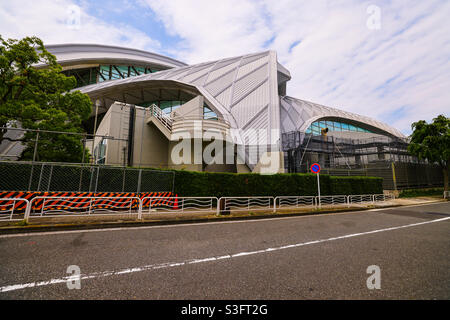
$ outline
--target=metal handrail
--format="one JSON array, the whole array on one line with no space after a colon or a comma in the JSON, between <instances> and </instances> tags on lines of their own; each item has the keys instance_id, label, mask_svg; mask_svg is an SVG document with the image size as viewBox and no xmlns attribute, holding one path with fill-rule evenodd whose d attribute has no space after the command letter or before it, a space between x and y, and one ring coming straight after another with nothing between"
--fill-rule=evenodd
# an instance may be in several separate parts
<instances>
[{"instance_id":1,"label":"metal handrail","mask_svg":"<svg viewBox=\"0 0 450 320\"><path fill-rule=\"evenodd\" d=\"M188 115L182 116L184 115L179 115L175 114L175 115L171 117L174 123L175 122L191 120L208 121L212 121L222 123L226 125L230 126L230 123L226 120L222 118L212 119L205 119L204 117L195 115Z\"/></svg>"},{"instance_id":2,"label":"metal handrail","mask_svg":"<svg viewBox=\"0 0 450 320\"><path fill-rule=\"evenodd\" d=\"M168 115L163 112L159 107L154 104L150 106L150 109L151 115L158 119L165 127L171 131L172 129L172 125L173 119Z\"/></svg>"},{"instance_id":3,"label":"metal handrail","mask_svg":"<svg viewBox=\"0 0 450 320\"><path fill-rule=\"evenodd\" d=\"M230 122L220 117L216 119L205 119L204 116L190 115L178 115L175 110L171 115L164 113L156 104L152 104L149 108L152 115L159 119L167 128L171 130L173 122L184 121L189 120L214 121L225 124L230 126Z\"/></svg>"}]
</instances>

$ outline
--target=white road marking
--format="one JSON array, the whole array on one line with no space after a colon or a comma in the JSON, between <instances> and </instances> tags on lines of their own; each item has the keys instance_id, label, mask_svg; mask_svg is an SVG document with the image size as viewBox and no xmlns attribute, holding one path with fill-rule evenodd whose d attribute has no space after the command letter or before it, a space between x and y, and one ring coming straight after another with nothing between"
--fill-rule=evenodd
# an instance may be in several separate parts
<instances>
[{"instance_id":1,"label":"white road marking","mask_svg":"<svg viewBox=\"0 0 450 320\"><path fill-rule=\"evenodd\" d=\"M449 217L422 222L399 226L380 229L364 232L351 234L306 242L259 250L246 252L242 252L229 255L210 257L198 259L192 259L179 262L165 263L155 264L119 270L120 271L107 271L78 276L80 280L92 279L97 278L146 271L181 266L189 264L193 264L234 258L276 251L293 248L309 245L332 241L376 233L401 229L439 222L445 221L450 219ZM34 282L22 284L8 285L0 287L0 292L5 292L28 288L44 286L61 283L74 280L74 275L57 279L53 279L46 281Z\"/></svg>"},{"instance_id":2,"label":"white road marking","mask_svg":"<svg viewBox=\"0 0 450 320\"><path fill-rule=\"evenodd\" d=\"M336 215L340 215L361 213L395 209L437 204L442 202L433 202L429 203L403 206L373 209L356 211L350 211L330 213L322 214L318 213L313 215L289 216L272 218L241 220L223 221L217 221L194 223L183 223L177 224L144 226L128 227L116 227L110 228L88 229L72 230L60 231L36 232L0 235L0 239L5 238L36 236L79 233L100 232L118 231L127 230L141 230L159 228L187 227L190 226L205 226L213 224L223 224L246 223L250 223L270 221L279 220L304 218L323 217Z\"/></svg>"}]
</instances>

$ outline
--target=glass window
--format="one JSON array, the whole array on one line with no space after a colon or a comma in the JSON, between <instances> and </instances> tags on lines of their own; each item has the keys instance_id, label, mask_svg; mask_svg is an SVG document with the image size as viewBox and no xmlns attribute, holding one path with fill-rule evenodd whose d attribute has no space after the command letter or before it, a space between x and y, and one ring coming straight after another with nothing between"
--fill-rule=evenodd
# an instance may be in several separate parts
<instances>
[{"instance_id":1,"label":"glass window","mask_svg":"<svg viewBox=\"0 0 450 320\"><path fill-rule=\"evenodd\" d=\"M129 77L128 76L128 66L116 66L116 67L120 72L123 76L125 78Z\"/></svg>"},{"instance_id":2,"label":"glass window","mask_svg":"<svg viewBox=\"0 0 450 320\"><path fill-rule=\"evenodd\" d=\"M218 119L218 118L217 114L213 111L206 105L204 105L203 110L203 118L206 119Z\"/></svg>"},{"instance_id":3,"label":"glass window","mask_svg":"<svg viewBox=\"0 0 450 320\"><path fill-rule=\"evenodd\" d=\"M102 82L110 79L109 74L109 66L103 65L99 69L101 76L99 74L99 82Z\"/></svg>"},{"instance_id":4,"label":"glass window","mask_svg":"<svg viewBox=\"0 0 450 320\"><path fill-rule=\"evenodd\" d=\"M145 73L145 71L144 67L135 67L136 70L140 75Z\"/></svg>"},{"instance_id":5,"label":"glass window","mask_svg":"<svg viewBox=\"0 0 450 320\"><path fill-rule=\"evenodd\" d=\"M311 132L315 134L319 134L321 133L321 129L326 128L327 128L331 131L345 131L362 132L366 132L371 133L371 131L354 125L342 122L330 121L325 121L321 120L323 121L317 121L313 122L307 130L310 130L306 132Z\"/></svg>"},{"instance_id":6,"label":"glass window","mask_svg":"<svg viewBox=\"0 0 450 320\"><path fill-rule=\"evenodd\" d=\"M333 122L333 125L335 129L335 131L340 131L342 130L341 125L341 123L339 122Z\"/></svg>"},{"instance_id":7,"label":"glass window","mask_svg":"<svg viewBox=\"0 0 450 320\"><path fill-rule=\"evenodd\" d=\"M115 68L112 68L111 73L111 79L120 79L122 78Z\"/></svg>"}]
</instances>

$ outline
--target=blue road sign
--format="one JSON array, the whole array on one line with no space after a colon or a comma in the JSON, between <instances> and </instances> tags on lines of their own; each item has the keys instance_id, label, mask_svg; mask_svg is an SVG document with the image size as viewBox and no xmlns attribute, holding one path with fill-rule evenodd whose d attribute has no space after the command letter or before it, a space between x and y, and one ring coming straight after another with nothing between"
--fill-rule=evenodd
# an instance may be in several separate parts
<instances>
[{"instance_id":1,"label":"blue road sign","mask_svg":"<svg viewBox=\"0 0 450 320\"><path fill-rule=\"evenodd\" d=\"M319 173L321 169L319 164L318 163L314 163L313 165L312 163L310 170L311 168L311 172L315 173Z\"/></svg>"}]
</instances>

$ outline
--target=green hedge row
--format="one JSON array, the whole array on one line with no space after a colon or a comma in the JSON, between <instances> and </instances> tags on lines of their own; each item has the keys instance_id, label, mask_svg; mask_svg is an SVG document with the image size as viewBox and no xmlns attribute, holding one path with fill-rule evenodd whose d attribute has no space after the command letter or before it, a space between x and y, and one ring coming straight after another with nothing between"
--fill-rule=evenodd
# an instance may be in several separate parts
<instances>
[{"instance_id":1,"label":"green hedge row","mask_svg":"<svg viewBox=\"0 0 450 320\"><path fill-rule=\"evenodd\" d=\"M422 189L410 189L402 190L399 195L400 198L421 197L419 196L443 196L444 188L424 188Z\"/></svg>"},{"instance_id":2,"label":"green hedge row","mask_svg":"<svg viewBox=\"0 0 450 320\"><path fill-rule=\"evenodd\" d=\"M207 172L179 171L175 170L175 181L174 192L180 196L213 196L217 197L228 196L280 196L317 195L317 178L315 174L304 174L292 173L268 175L263 175L251 173L240 174L234 173L213 173ZM321 195L377 194L383 193L382 184L382 178L372 177L357 177L355 176L347 177L320 175Z\"/></svg>"}]
</instances>

